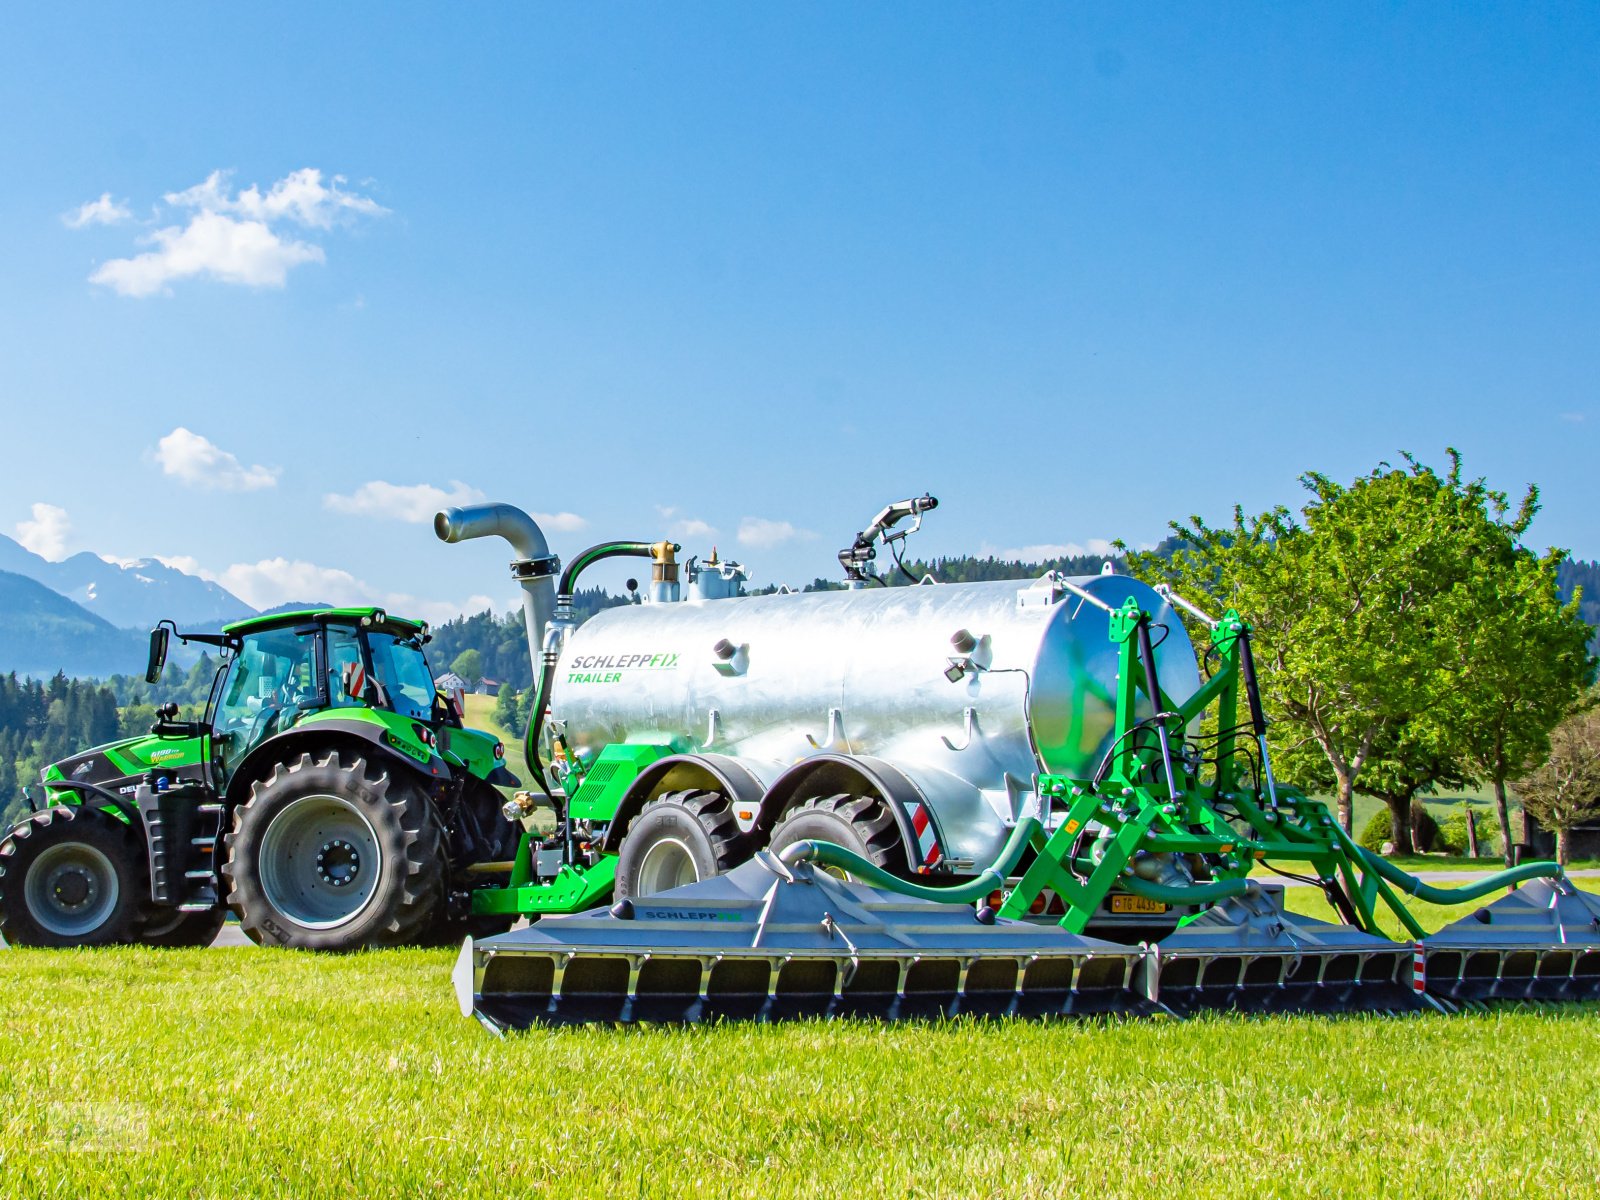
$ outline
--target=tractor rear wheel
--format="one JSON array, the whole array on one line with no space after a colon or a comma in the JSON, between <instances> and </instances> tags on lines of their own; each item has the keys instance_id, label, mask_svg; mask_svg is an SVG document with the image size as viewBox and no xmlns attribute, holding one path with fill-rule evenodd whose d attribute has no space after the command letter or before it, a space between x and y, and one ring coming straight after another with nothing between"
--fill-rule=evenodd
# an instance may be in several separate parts
<instances>
[{"instance_id":1,"label":"tractor rear wheel","mask_svg":"<svg viewBox=\"0 0 1600 1200\"><path fill-rule=\"evenodd\" d=\"M905 875L907 861L903 836L892 812L881 798L842 794L808 800L785 813L774 829L767 848L776 855L787 847L803 840L827 841L840 846L897 875ZM825 867L833 874L848 878L846 873Z\"/></svg>"},{"instance_id":2,"label":"tractor rear wheel","mask_svg":"<svg viewBox=\"0 0 1600 1200\"><path fill-rule=\"evenodd\" d=\"M369 765L364 758L331 750L275 765L268 776L251 784L249 800L235 811L222 874L228 885L228 905L238 914L244 933L257 943L333 952L414 942L428 926L443 892L440 830L425 793L411 778Z\"/></svg>"},{"instance_id":3,"label":"tractor rear wheel","mask_svg":"<svg viewBox=\"0 0 1600 1200\"><path fill-rule=\"evenodd\" d=\"M727 797L718 792L701 790L669 793L645 804L629 827L620 848L614 890L617 900L650 896L723 873L740 862L748 851Z\"/></svg>"},{"instance_id":4,"label":"tractor rear wheel","mask_svg":"<svg viewBox=\"0 0 1600 1200\"><path fill-rule=\"evenodd\" d=\"M139 835L131 826L97 809L75 806L55 806L33 815L0 841L0 934L10 945L54 948L107 945L130 941L140 912L142 894L148 894L147 865Z\"/></svg>"},{"instance_id":5,"label":"tractor rear wheel","mask_svg":"<svg viewBox=\"0 0 1600 1200\"><path fill-rule=\"evenodd\" d=\"M180 912L172 908L148 909L136 940L144 945L167 948L202 948L210 946L225 924L228 911L220 906L203 912Z\"/></svg>"}]
</instances>

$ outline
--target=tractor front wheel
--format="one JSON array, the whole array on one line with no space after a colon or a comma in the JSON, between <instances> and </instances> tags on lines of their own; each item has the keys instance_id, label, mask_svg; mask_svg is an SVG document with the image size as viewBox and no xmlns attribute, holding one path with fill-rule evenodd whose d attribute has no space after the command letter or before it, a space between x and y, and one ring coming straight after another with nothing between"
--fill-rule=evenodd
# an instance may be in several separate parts
<instances>
[{"instance_id":1,"label":"tractor front wheel","mask_svg":"<svg viewBox=\"0 0 1600 1200\"><path fill-rule=\"evenodd\" d=\"M74 806L55 806L33 815L0 840L0 934L9 945L52 948L100 946L130 941L140 912L141 893L148 893L144 850L135 829L97 809Z\"/></svg>"},{"instance_id":2,"label":"tractor front wheel","mask_svg":"<svg viewBox=\"0 0 1600 1200\"><path fill-rule=\"evenodd\" d=\"M667 794L645 804L629 827L620 848L614 890L617 899L650 896L723 873L739 863L745 855L745 845L727 797L715 791L681 791Z\"/></svg>"},{"instance_id":3,"label":"tractor front wheel","mask_svg":"<svg viewBox=\"0 0 1600 1200\"><path fill-rule=\"evenodd\" d=\"M440 830L425 794L412 779L370 766L363 758L326 750L318 759L303 753L296 761L276 764L268 776L251 784L250 799L236 810L222 873L229 887L228 900L247 936L258 943L331 952L415 942L430 923L443 892Z\"/></svg>"}]
</instances>

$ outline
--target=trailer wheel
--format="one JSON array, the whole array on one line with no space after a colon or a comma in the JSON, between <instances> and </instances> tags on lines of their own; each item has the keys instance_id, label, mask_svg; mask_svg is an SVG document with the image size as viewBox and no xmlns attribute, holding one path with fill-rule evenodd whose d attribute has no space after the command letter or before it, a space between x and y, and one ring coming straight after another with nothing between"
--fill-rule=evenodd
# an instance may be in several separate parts
<instances>
[{"instance_id":1,"label":"trailer wheel","mask_svg":"<svg viewBox=\"0 0 1600 1200\"><path fill-rule=\"evenodd\" d=\"M202 912L180 912L174 909L147 909L144 922L137 935L137 940L144 945L166 948L202 948L210 946L226 923L227 909L219 907Z\"/></svg>"},{"instance_id":2,"label":"trailer wheel","mask_svg":"<svg viewBox=\"0 0 1600 1200\"><path fill-rule=\"evenodd\" d=\"M291 763L277 763L268 777L251 784L249 801L236 809L221 873L229 885L228 902L253 942L333 952L414 942L426 929L443 892L440 830L426 796L412 779L373 766L357 755L346 765L335 750L315 760L307 753Z\"/></svg>"},{"instance_id":3,"label":"trailer wheel","mask_svg":"<svg viewBox=\"0 0 1600 1200\"><path fill-rule=\"evenodd\" d=\"M787 847L803 840L827 841L840 846L897 875L906 875L906 856L903 837L891 811L881 798L841 794L811 799L785 813L775 826L767 848L776 855ZM832 873L848 878L844 873L825 868Z\"/></svg>"},{"instance_id":4,"label":"trailer wheel","mask_svg":"<svg viewBox=\"0 0 1600 1200\"><path fill-rule=\"evenodd\" d=\"M648 896L711 877L731 869L745 856L746 847L727 797L716 791L697 790L669 793L645 804L629 827L620 848L614 890L617 899Z\"/></svg>"},{"instance_id":5,"label":"trailer wheel","mask_svg":"<svg viewBox=\"0 0 1600 1200\"><path fill-rule=\"evenodd\" d=\"M33 815L0 841L0 935L13 946L58 948L117 944L131 939L140 910L141 893L147 893L145 854L137 832L128 825L94 808L55 806Z\"/></svg>"}]
</instances>

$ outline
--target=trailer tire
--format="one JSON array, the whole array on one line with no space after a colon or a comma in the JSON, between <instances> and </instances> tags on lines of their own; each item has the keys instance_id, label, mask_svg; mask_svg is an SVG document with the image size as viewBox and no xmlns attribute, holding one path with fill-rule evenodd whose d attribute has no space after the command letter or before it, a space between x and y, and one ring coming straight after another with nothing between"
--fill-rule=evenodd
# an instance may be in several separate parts
<instances>
[{"instance_id":1,"label":"trailer tire","mask_svg":"<svg viewBox=\"0 0 1600 1200\"><path fill-rule=\"evenodd\" d=\"M767 848L776 856L789 846L804 840L827 841L840 846L897 875L905 875L907 859L901 831L886 802L879 797L841 794L808 800L785 813L775 826Z\"/></svg>"},{"instance_id":2,"label":"trailer tire","mask_svg":"<svg viewBox=\"0 0 1600 1200\"><path fill-rule=\"evenodd\" d=\"M91 947L125 943L133 938L143 895L148 895L147 866L138 832L129 825L93 807L56 806L37 813L10 831L0 843L0 935L12 946L50 948Z\"/></svg>"},{"instance_id":3,"label":"trailer tire","mask_svg":"<svg viewBox=\"0 0 1600 1200\"><path fill-rule=\"evenodd\" d=\"M165 948L204 948L210 946L221 931L226 921L227 909L220 906L203 912L183 913L169 908L147 910L136 940L143 945Z\"/></svg>"},{"instance_id":4,"label":"trailer tire","mask_svg":"<svg viewBox=\"0 0 1600 1200\"><path fill-rule=\"evenodd\" d=\"M353 755L347 764L331 749L316 760L307 752L294 761L276 763L267 777L251 782L249 800L236 808L221 874L229 887L227 899L247 936L257 943L332 952L413 943L425 932L443 893L441 832L427 797L414 780Z\"/></svg>"},{"instance_id":5,"label":"trailer tire","mask_svg":"<svg viewBox=\"0 0 1600 1200\"><path fill-rule=\"evenodd\" d=\"M647 896L724 873L743 860L749 852L727 797L718 791L691 790L668 793L645 804L631 823L620 847L614 890L617 900Z\"/></svg>"}]
</instances>

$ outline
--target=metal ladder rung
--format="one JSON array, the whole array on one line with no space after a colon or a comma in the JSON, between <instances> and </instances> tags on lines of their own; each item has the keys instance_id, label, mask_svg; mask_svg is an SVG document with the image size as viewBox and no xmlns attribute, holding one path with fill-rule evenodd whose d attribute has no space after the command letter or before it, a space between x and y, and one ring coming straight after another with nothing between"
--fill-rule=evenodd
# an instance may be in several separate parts
<instances>
[{"instance_id":1,"label":"metal ladder rung","mask_svg":"<svg viewBox=\"0 0 1600 1200\"><path fill-rule=\"evenodd\" d=\"M213 878L213 872L208 868L202 869L192 869L185 872L185 879L200 879L209 880Z\"/></svg>"}]
</instances>

